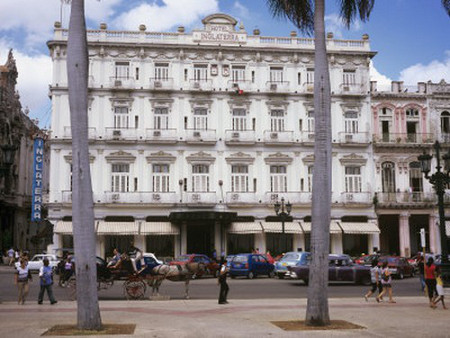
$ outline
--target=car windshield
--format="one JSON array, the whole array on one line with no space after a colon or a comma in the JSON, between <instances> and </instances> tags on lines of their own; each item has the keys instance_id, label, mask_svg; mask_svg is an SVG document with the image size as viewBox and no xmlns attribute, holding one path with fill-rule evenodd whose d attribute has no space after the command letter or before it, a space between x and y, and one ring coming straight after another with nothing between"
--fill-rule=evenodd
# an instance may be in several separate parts
<instances>
[{"instance_id":1,"label":"car windshield","mask_svg":"<svg viewBox=\"0 0 450 338\"><path fill-rule=\"evenodd\" d=\"M179 257L176 260L176 261L185 262L189 261L190 257L189 255L183 255Z\"/></svg>"},{"instance_id":2,"label":"car windshield","mask_svg":"<svg viewBox=\"0 0 450 338\"><path fill-rule=\"evenodd\" d=\"M283 261L295 261L300 260L301 255L296 253L288 253L280 260Z\"/></svg>"},{"instance_id":3,"label":"car windshield","mask_svg":"<svg viewBox=\"0 0 450 338\"><path fill-rule=\"evenodd\" d=\"M237 262L241 263L243 262L247 262L248 259L247 256L240 255L242 256L236 256L233 258L233 262Z\"/></svg>"}]
</instances>

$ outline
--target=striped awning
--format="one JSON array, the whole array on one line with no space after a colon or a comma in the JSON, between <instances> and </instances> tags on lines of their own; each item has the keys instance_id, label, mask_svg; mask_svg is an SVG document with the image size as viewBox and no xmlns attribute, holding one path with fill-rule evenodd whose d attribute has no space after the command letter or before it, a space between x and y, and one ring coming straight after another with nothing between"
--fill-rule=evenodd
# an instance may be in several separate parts
<instances>
[{"instance_id":1,"label":"striped awning","mask_svg":"<svg viewBox=\"0 0 450 338\"><path fill-rule=\"evenodd\" d=\"M261 222L261 224L264 230L264 232L269 233L282 233L282 223L280 222ZM298 222L286 222L284 223L285 229L285 233L295 234L299 234L303 233L303 231Z\"/></svg>"},{"instance_id":2,"label":"striped awning","mask_svg":"<svg viewBox=\"0 0 450 338\"><path fill-rule=\"evenodd\" d=\"M58 234L67 235L73 235L73 231L72 222L70 221L57 221L56 225L54 227L53 232Z\"/></svg>"},{"instance_id":3,"label":"striped awning","mask_svg":"<svg viewBox=\"0 0 450 338\"><path fill-rule=\"evenodd\" d=\"M141 223L140 234L143 235L179 235L180 231L178 227L170 222L143 222Z\"/></svg>"},{"instance_id":4,"label":"striped awning","mask_svg":"<svg viewBox=\"0 0 450 338\"><path fill-rule=\"evenodd\" d=\"M338 234L342 233L342 230L340 226L338 221L332 220L330 223L330 233L333 234ZM311 232L311 223L309 222L301 222L301 226L302 226L304 232Z\"/></svg>"},{"instance_id":5,"label":"striped awning","mask_svg":"<svg viewBox=\"0 0 450 338\"><path fill-rule=\"evenodd\" d=\"M97 231L98 235L139 235L139 223L135 221L133 222L115 222L99 221Z\"/></svg>"},{"instance_id":6,"label":"striped awning","mask_svg":"<svg viewBox=\"0 0 450 338\"><path fill-rule=\"evenodd\" d=\"M371 221L367 222L340 222L341 227L345 234L369 234L380 233L380 231L375 221Z\"/></svg>"},{"instance_id":7,"label":"striped awning","mask_svg":"<svg viewBox=\"0 0 450 338\"><path fill-rule=\"evenodd\" d=\"M231 225L230 230L229 228L228 233L233 234L251 234L260 233L264 230L263 229L260 223L261 222L233 222Z\"/></svg>"}]
</instances>

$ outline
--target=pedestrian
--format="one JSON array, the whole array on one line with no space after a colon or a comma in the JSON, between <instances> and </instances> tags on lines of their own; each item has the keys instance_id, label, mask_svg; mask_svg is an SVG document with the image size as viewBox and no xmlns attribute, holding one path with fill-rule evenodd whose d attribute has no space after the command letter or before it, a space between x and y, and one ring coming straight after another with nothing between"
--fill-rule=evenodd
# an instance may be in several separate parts
<instances>
[{"instance_id":1,"label":"pedestrian","mask_svg":"<svg viewBox=\"0 0 450 338\"><path fill-rule=\"evenodd\" d=\"M220 290L218 302L220 304L228 304L227 297L229 289L226 279L227 279L227 275L228 271L227 262L226 258L222 258L222 259L219 276L218 277L218 285L220 285Z\"/></svg>"},{"instance_id":2,"label":"pedestrian","mask_svg":"<svg viewBox=\"0 0 450 338\"><path fill-rule=\"evenodd\" d=\"M382 267L378 261L377 271L378 275L378 280L377 284L379 300L381 302L383 302L383 297L379 295L381 295L383 290L383 286L381 278L382 274Z\"/></svg>"},{"instance_id":3,"label":"pedestrian","mask_svg":"<svg viewBox=\"0 0 450 338\"><path fill-rule=\"evenodd\" d=\"M433 257L429 257L426 264L425 263L424 269L425 283L427 287L429 302L429 304L431 308L435 308L434 301L434 297L436 290L436 266L434 265L434 261Z\"/></svg>"},{"instance_id":4,"label":"pedestrian","mask_svg":"<svg viewBox=\"0 0 450 338\"><path fill-rule=\"evenodd\" d=\"M121 259L121 255L116 247L115 249L114 247L113 252L113 257L109 263L107 265L108 268L116 268L116 266L120 260Z\"/></svg>"},{"instance_id":5,"label":"pedestrian","mask_svg":"<svg viewBox=\"0 0 450 338\"><path fill-rule=\"evenodd\" d=\"M425 261L423 256L421 254L418 258L419 279L420 281L421 289L422 293L425 289L425 284L424 269Z\"/></svg>"},{"instance_id":6,"label":"pedestrian","mask_svg":"<svg viewBox=\"0 0 450 338\"><path fill-rule=\"evenodd\" d=\"M269 250L267 250L266 255L266 256L268 263L273 264L275 263L275 261L271 254Z\"/></svg>"},{"instance_id":7,"label":"pedestrian","mask_svg":"<svg viewBox=\"0 0 450 338\"><path fill-rule=\"evenodd\" d=\"M364 297L367 302L369 297L377 291L379 279L378 260L377 261L376 259L372 261L371 266L370 272L371 278L371 288Z\"/></svg>"},{"instance_id":8,"label":"pedestrian","mask_svg":"<svg viewBox=\"0 0 450 338\"><path fill-rule=\"evenodd\" d=\"M384 294L388 293L389 297L389 303L397 303L393 300L392 295L392 276L389 270L387 261L384 261L382 267L381 277L381 281L383 286L383 289L381 293L376 298L377 302L380 302Z\"/></svg>"},{"instance_id":9,"label":"pedestrian","mask_svg":"<svg viewBox=\"0 0 450 338\"><path fill-rule=\"evenodd\" d=\"M14 256L15 252L13 248L11 247L7 252L9 260L9 264L8 264L9 266L13 265L14 261Z\"/></svg>"},{"instance_id":10,"label":"pedestrian","mask_svg":"<svg viewBox=\"0 0 450 338\"><path fill-rule=\"evenodd\" d=\"M436 285L437 297L434 301L433 304L436 306L439 301L441 301L443 306L443 309L448 309L445 304L444 299L445 294L444 289L444 287L441 273L441 269L436 269Z\"/></svg>"},{"instance_id":11,"label":"pedestrian","mask_svg":"<svg viewBox=\"0 0 450 338\"><path fill-rule=\"evenodd\" d=\"M42 304L43 300L44 292L47 291L48 297L52 305L56 303L58 303L57 302L54 297L52 288L53 280L53 273L52 269L49 265L49 262L47 258L44 258L43 263L44 264L40 269L39 273L40 281L40 290L38 298L38 304Z\"/></svg>"},{"instance_id":12,"label":"pedestrian","mask_svg":"<svg viewBox=\"0 0 450 338\"><path fill-rule=\"evenodd\" d=\"M19 262L20 256L20 252L18 248L16 248L14 253L15 261L15 262Z\"/></svg>"},{"instance_id":13,"label":"pedestrian","mask_svg":"<svg viewBox=\"0 0 450 338\"><path fill-rule=\"evenodd\" d=\"M15 285L17 285L18 289L18 304L25 304L26 298L28 294L29 290L29 286L28 282L33 280L32 279L31 273L29 270L27 265L27 261L23 259L21 259L20 264L14 276L15 281Z\"/></svg>"},{"instance_id":14,"label":"pedestrian","mask_svg":"<svg viewBox=\"0 0 450 338\"><path fill-rule=\"evenodd\" d=\"M66 283L70 278L72 275L74 271L74 266L72 261L72 257L69 255L68 255L64 264L64 275L62 283Z\"/></svg>"}]
</instances>

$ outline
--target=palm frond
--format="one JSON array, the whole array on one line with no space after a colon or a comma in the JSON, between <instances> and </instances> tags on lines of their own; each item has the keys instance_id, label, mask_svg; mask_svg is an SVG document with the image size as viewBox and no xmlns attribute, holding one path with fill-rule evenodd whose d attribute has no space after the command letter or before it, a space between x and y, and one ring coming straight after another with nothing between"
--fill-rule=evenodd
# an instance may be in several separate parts
<instances>
[{"instance_id":1,"label":"palm frond","mask_svg":"<svg viewBox=\"0 0 450 338\"><path fill-rule=\"evenodd\" d=\"M293 23L298 29L308 35L313 34L314 30L314 5L313 0L266 0L270 11L274 17L286 19Z\"/></svg>"},{"instance_id":2,"label":"palm frond","mask_svg":"<svg viewBox=\"0 0 450 338\"><path fill-rule=\"evenodd\" d=\"M370 14L376 0L340 0L340 15L343 21L348 28L355 19L358 14L361 21L366 22L369 18ZM442 0L445 1L450 1L450 0Z\"/></svg>"},{"instance_id":3,"label":"palm frond","mask_svg":"<svg viewBox=\"0 0 450 338\"><path fill-rule=\"evenodd\" d=\"M450 0L442 0L442 4L445 10L450 17Z\"/></svg>"}]
</instances>

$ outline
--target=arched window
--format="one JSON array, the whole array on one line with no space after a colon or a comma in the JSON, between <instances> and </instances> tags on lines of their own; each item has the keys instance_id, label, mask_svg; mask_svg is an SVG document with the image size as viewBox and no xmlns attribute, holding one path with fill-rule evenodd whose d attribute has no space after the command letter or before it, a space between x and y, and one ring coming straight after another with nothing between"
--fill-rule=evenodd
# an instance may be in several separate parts
<instances>
[{"instance_id":1,"label":"arched window","mask_svg":"<svg viewBox=\"0 0 450 338\"><path fill-rule=\"evenodd\" d=\"M395 174L395 164L392 162L383 162L382 165L382 192L385 193L395 193L396 191Z\"/></svg>"},{"instance_id":2,"label":"arched window","mask_svg":"<svg viewBox=\"0 0 450 338\"><path fill-rule=\"evenodd\" d=\"M447 143L450 139L450 113L447 111L445 111L441 113L441 134L443 138L443 141L447 141Z\"/></svg>"}]
</instances>

